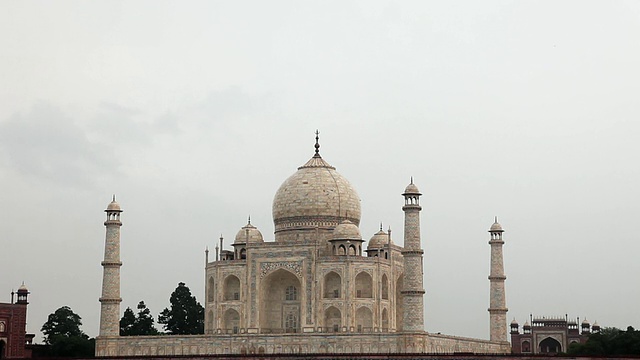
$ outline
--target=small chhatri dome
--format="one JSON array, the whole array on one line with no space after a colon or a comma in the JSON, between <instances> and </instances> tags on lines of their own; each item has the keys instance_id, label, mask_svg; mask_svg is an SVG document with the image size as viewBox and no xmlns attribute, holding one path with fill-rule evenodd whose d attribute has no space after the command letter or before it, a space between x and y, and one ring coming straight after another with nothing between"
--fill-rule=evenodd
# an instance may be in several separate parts
<instances>
[{"instance_id":1,"label":"small chhatri dome","mask_svg":"<svg viewBox=\"0 0 640 360\"><path fill-rule=\"evenodd\" d=\"M24 282L23 282L20 287L19 287L17 291L20 292L28 292L28 288L25 286Z\"/></svg>"},{"instance_id":2,"label":"small chhatri dome","mask_svg":"<svg viewBox=\"0 0 640 360\"><path fill-rule=\"evenodd\" d=\"M517 326L519 325L515 318L514 318L511 323L511 326Z\"/></svg>"},{"instance_id":3,"label":"small chhatri dome","mask_svg":"<svg viewBox=\"0 0 640 360\"><path fill-rule=\"evenodd\" d=\"M249 219L248 224L241 228L236 235L235 239L234 244L255 243L260 243L264 242L263 237L261 233L256 227L251 224Z\"/></svg>"},{"instance_id":4,"label":"small chhatri dome","mask_svg":"<svg viewBox=\"0 0 640 360\"><path fill-rule=\"evenodd\" d=\"M106 211L121 211L121 208L118 202L116 201L115 196L114 194L112 200L108 205Z\"/></svg>"},{"instance_id":5,"label":"small chhatri dome","mask_svg":"<svg viewBox=\"0 0 640 360\"><path fill-rule=\"evenodd\" d=\"M373 235L369 241L367 248L368 249L379 249L384 248L389 241L389 237L387 232L386 232L380 228L380 230Z\"/></svg>"},{"instance_id":6,"label":"small chhatri dome","mask_svg":"<svg viewBox=\"0 0 640 360\"><path fill-rule=\"evenodd\" d=\"M504 231L502 227L498 222L497 217L495 217L495 220L491 227L489 231L492 232L502 232Z\"/></svg>"},{"instance_id":7,"label":"small chhatri dome","mask_svg":"<svg viewBox=\"0 0 640 360\"><path fill-rule=\"evenodd\" d=\"M285 232L297 230L311 230L317 227L326 229L338 226L343 219L347 219L357 226L359 225L361 212L359 196L351 184L319 155L319 144L316 138L315 152L311 159L298 168L296 172L283 182L275 194L272 206L272 212L277 242Z\"/></svg>"},{"instance_id":8,"label":"small chhatri dome","mask_svg":"<svg viewBox=\"0 0 640 360\"><path fill-rule=\"evenodd\" d=\"M523 326L523 328L530 328L531 326L528 320L527 320Z\"/></svg>"},{"instance_id":9,"label":"small chhatri dome","mask_svg":"<svg viewBox=\"0 0 640 360\"><path fill-rule=\"evenodd\" d=\"M332 240L363 240L358 227L349 220L345 220L339 224L333 231Z\"/></svg>"},{"instance_id":10,"label":"small chhatri dome","mask_svg":"<svg viewBox=\"0 0 640 360\"><path fill-rule=\"evenodd\" d=\"M413 177L411 177L411 179L410 184L406 187L404 192L403 195L411 195L413 194L417 195L421 195L421 194L418 188L413 182Z\"/></svg>"},{"instance_id":11,"label":"small chhatri dome","mask_svg":"<svg viewBox=\"0 0 640 360\"><path fill-rule=\"evenodd\" d=\"M585 318L582 322L582 326L589 326L590 324L590 322Z\"/></svg>"}]
</instances>

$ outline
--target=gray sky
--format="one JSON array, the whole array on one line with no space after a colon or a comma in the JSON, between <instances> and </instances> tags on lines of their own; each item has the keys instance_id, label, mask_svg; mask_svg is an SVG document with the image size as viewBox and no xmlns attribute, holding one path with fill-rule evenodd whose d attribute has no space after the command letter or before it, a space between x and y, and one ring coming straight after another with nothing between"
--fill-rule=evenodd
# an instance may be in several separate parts
<instances>
[{"instance_id":1,"label":"gray sky","mask_svg":"<svg viewBox=\"0 0 640 360\"><path fill-rule=\"evenodd\" d=\"M0 301L9 302L9 293L24 281L31 291L27 330L38 333L48 314L66 304L83 317L85 333L97 336L104 241L104 211L114 192L124 210L122 233L122 310L144 299L155 316L167 305L170 294L181 280L202 300L205 246L213 247L221 233L230 241L249 215L268 240L274 238L270 204L279 185L313 154L313 131L321 130L321 155L354 185L362 200L361 232L367 240L377 231L380 221L393 228L395 242L402 243L402 191L412 175L423 193L422 236L425 251L426 331L488 339L489 259L488 230L496 214L506 230L504 247L508 316L523 323L530 315L585 317L603 326L640 327L640 299L637 220L640 215L640 101L640 1L346 1L285 1L122 2L116 1L0 2L0 242Z\"/></svg>"}]
</instances>

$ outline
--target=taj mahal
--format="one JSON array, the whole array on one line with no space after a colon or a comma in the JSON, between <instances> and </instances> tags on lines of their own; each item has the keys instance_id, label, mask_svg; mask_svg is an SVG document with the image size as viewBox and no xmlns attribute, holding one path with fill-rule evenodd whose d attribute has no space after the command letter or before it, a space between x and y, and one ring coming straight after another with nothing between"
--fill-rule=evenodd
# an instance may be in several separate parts
<instances>
[{"instance_id":1,"label":"taj mahal","mask_svg":"<svg viewBox=\"0 0 640 360\"><path fill-rule=\"evenodd\" d=\"M119 336L120 302L120 234L122 209L115 199L106 208L106 231L99 335L96 339L96 357L236 354L318 353L508 353L504 268L502 259L503 229L497 221L489 228L489 241L491 252L489 315L490 340L427 333L424 324L423 247L420 228L421 194L413 179L402 193L404 218L404 239L400 245L382 227L366 242L359 228L361 216L360 199L354 187L331 165L321 157L318 134L316 131L315 154L286 179L275 193L272 210L275 229L273 241L266 241L260 230L250 221L236 233L231 250L225 250L222 237L211 256L207 253L205 272L205 330L203 335L144 336Z\"/></svg>"}]
</instances>

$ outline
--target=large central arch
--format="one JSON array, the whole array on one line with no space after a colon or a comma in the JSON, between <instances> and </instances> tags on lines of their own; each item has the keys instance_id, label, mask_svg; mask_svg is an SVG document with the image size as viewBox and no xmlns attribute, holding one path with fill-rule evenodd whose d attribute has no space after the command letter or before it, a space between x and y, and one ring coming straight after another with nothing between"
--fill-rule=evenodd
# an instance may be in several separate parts
<instances>
[{"instance_id":1,"label":"large central arch","mask_svg":"<svg viewBox=\"0 0 640 360\"><path fill-rule=\"evenodd\" d=\"M278 269L265 277L261 282L260 289L261 300L260 317L260 327L263 332L299 332L301 327L301 317L302 289L300 280L292 273L284 269Z\"/></svg>"},{"instance_id":2,"label":"large central arch","mask_svg":"<svg viewBox=\"0 0 640 360\"><path fill-rule=\"evenodd\" d=\"M551 337L546 338L540 342L539 347L539 353L548 354L554 354L558 353L562 351L562 347L559 341Z\"/></svg>"}]
</instances>

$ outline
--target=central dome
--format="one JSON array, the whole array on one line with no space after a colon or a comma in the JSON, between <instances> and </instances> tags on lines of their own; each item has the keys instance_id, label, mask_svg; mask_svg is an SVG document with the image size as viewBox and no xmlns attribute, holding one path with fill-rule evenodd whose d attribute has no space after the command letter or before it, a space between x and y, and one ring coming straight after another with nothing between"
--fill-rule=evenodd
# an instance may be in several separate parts
<instances>
[{"instance_id":1,"label":"central dome","mask_svg":"<svg viewBox=\"0 0 640 360\"><path fill-rule=\"evenodd\" d=\"M354 225L359 225L361 213L359 196L351 184L330 165L320 157L318 150L319 146L316 142L316 154L296 172L284 181L276 193L273 202L272 211L275 228L276 240L283 239L294 239L299 238L301 232L284 236L283 232L292 232L296 230L311 230L317 227L323 229L332 229L345 219L351 221Z\"/></svg>"}]
</instances>

